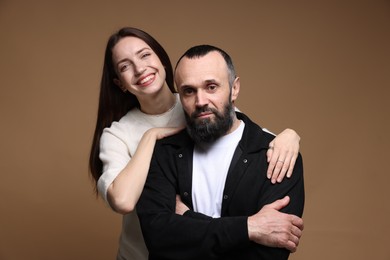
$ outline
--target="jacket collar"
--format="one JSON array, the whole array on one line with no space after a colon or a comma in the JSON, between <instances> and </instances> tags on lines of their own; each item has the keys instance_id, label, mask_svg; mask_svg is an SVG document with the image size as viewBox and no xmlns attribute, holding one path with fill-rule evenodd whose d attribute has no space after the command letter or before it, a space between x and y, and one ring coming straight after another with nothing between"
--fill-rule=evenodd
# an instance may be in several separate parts
<instances>
[{"instance_id":1,"label":"jacket collar","mask_svg":"<svg viewBox=\"0 0 390 260\"><path fill-rule=\"evenodd\" d=\"M239 146L245 147L249 153L258 151L261 149L268 149L268 145L271 140L267 135L269 135L261 130L263 129L248 118L245 114L236 111L237 118L245 123L245 127L244 130L243 135L240 142L239 141ZM187 147L193 147L194 144L191 138L188 134L186 129L183 129L182 131L175 135L160 140L161 144L164 144L176 146L179 149Z\"/></svg>"},{"instance_id":2,"label":"jacket collar","mask_svg":"<svg viewBox=\"0 0 390 260\"><path fill-rule=\"evenodd\" d=\"M239 146L242 147L246 147L247 152L249 153L256 152L262 149L268 149L269 143L271 141L269 137L267 137L267 133L264 132L261 127L256 124L252 121L244 114L240 112L236 112L237 118L245 123L245 126L243 134L240 143L239 141Z\"/></svg>"}]
</instances>

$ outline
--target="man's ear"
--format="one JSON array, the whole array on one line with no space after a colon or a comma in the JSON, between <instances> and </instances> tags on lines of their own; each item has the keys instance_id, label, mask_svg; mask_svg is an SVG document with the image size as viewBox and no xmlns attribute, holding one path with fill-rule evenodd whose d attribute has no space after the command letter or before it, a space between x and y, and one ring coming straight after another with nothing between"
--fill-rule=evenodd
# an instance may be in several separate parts
<instances>
[{"instance_id":1,"label":"man's ear","mask_svg":"<svg viewBox=\"0 0 390 260\"><path fill-rule=\"evenodd\" d=\"M238 77L236 77L234 81L232 87L231 96L231 100L234 104L234 102L238 97L240 89L240 78Z\"/></svg>"},{"instance_id":2,"label":"man's ear","mask_svg":"<svg viewBox=\"0 0 390 260\"><path fill-rule=\"evenodd\" d=\"M113 80L114 84L118 86L123 92L126 92L127 91L126 87L124 87L119 79L115 78Z\"/></svg>"}]
</instances>

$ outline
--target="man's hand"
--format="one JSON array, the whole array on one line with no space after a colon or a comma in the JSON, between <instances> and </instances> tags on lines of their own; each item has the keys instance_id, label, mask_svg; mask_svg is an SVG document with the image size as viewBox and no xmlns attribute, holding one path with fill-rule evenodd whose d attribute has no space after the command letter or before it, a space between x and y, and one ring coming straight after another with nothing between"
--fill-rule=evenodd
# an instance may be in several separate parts
<instances>
[{"instance_id":1,"label":"man's hand","mask_svg":"<svg viewBox=\"0 0 390 260\"><path fill-rule=\"evenodd\" d=\"M248 229L249 239L254 242L267 246L272 247L286 248L291 252L295 252L297 248L304 227L302 219L294 215L279 212L279 210L288 205L290 198L287 196L282 199L276 201L263 207L258 213L248 218Z\"/></svg>"},{"instance_id":2,"label":"man's hand","mask_svg":"<svg viewBox=\"0 0 390 260\"><path fill-rule=\"evenodd\" d=\"M180 196L181 195L176 195L176 208L175 213L179 215L182 215L188 210L190 209L181 201Z\"/></svg>"}]
</instances>

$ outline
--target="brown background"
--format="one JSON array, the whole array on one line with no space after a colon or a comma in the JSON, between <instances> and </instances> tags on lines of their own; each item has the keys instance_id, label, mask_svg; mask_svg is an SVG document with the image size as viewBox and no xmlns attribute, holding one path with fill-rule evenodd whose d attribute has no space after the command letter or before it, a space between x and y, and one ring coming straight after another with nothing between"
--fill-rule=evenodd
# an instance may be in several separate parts
<instances>
[{"instance_id":1,"label":"brown background","mask_svg":"<svg viewBox=\"0 0 390 260\"><path fill-rule=\"evenodd\" d=\"M170 54L173 63L190 46L202 43L214 44L228 51L234 60L243 84L238 106L261 125L277 133L287 127L295 128L302 137L301 150L304 157L307 200L304 216L305 229L299 250L290 259L316 260L343 259L389 259L390 206L387 188L390 178L389 166L390 30L390 1L202 1L22 1L0 0L0 72L1 77L0 116L1 120L0 141L1 180L0 185L0 259L114 259L121 220L120 216L107 209L101 200L95 199L87 172L87 161L95 120L104 49L108 36L121 26L133 26L142 28L157 38Z\"/></svg>"}]
</instances>

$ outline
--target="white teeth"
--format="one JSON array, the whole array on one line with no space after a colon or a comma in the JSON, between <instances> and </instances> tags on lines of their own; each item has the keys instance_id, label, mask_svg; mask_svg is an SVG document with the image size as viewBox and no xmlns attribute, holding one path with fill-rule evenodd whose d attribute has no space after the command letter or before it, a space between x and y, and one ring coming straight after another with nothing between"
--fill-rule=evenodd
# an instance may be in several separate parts
<instances>
[{"instance_id":1,"label":"white teeth","mask_svg":"<svg viewBox=\"0 0 390 260\"><path fill-rule=\"evenodd\" d=\"M154 77L154 75L150 75L140 81L140 84L143 84L150 80Z\"/></svg>"}]
</instances>

